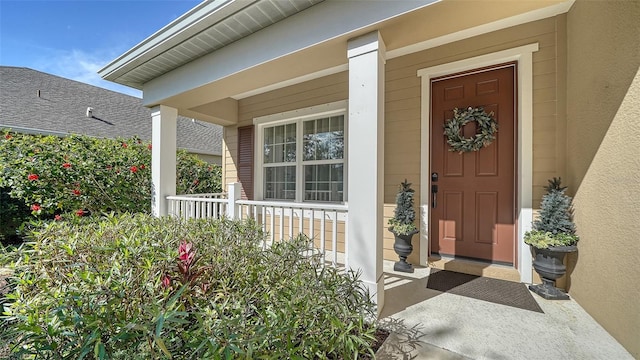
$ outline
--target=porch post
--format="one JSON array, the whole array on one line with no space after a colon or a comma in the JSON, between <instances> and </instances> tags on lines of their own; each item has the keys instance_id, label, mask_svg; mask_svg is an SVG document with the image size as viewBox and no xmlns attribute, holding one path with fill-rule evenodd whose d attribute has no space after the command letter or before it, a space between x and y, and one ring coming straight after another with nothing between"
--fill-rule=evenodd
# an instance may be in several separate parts
<instances>
[{"instance_id":1,"label":"porch post","mask_svg":"<svg viewBox=\"0 0 640 360\"><path fill-rule=\"evenodd\" d=\"M348 41L349 70L348 131L348 203L349 207L348 224L347 261L352 269L361 271L361 279L368 288L376 303L379 314L384 304L383 255L383 233L384 137L384 82L385 46L378 30Z\"/></svg>"},{"instance_id":2,"label":"porch post","mask_svg":"<svg viewBox=\"0 0 640 360\"><path fill-rule=\"evenodd\" d=\"M228 193L227 214L228 218L234 220L238 219L238 206L236 203L237 200L240 200L241 196L241 184L238 182L233 182L228 184L228 188L227 195Z\"/></svg>"},{"instance_id":3,"label":"porch post","mask_svg":"<svg viewBox=\"0 0 640 360\"><path fill-rule=\"evenodd\" d=\"M152 215L158 217L168 215L168 204L165 196L176 195L176 148L177 109L161 105L153 108L151 113L152 119Z\"/></svg>"}]
</instances>

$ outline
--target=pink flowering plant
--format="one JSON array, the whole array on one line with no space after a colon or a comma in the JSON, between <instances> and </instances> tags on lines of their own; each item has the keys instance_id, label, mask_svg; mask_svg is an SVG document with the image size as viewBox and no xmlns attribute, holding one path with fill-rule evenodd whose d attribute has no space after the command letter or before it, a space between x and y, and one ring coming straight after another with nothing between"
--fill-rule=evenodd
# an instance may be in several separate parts
<instances>
[{"instance_id":1,"label":"pink flowering plant","mask_svg":"<svg viewBox=\"0 0 640 360\"><path fill-rule=\"evenodd\" d=\"M102 139L77 135L64 137L32 135L3 131L0 135L0 185L12 198L21 200L29 209L38 208L31 213L44 218L79 216L109 212L149 212L151 195L151 145L136 138L126 139ZM178 194L221 192L221 172L219 166L208 164L194 156L180 150L177 155L177 190Z\"/></svg>"}]
</instances>

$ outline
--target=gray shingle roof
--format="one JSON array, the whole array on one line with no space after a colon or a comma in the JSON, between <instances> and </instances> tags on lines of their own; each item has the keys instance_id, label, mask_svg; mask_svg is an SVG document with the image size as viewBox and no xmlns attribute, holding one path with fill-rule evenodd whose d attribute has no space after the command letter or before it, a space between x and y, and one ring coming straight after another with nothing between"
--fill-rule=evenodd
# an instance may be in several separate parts
<instances>
[{"instance_id":1,"label":"gray shingle roof","mask_svg":"<svg viewBox=\"0 0 640 360\"><path fill-rule=\"evenodd\" d=\"M41 132L82 134L108 138L137 136L146 141L151 141L151 111L142 105L142 99L68 79L27 68L18 67L0 66L0 128L33 129ZM222 127L220 126L179 116L177 127L177 146L191 152L212 155L221 155ZM86 116L88 106L92 108L93 117Z\"/></svg>"}]
</instances>

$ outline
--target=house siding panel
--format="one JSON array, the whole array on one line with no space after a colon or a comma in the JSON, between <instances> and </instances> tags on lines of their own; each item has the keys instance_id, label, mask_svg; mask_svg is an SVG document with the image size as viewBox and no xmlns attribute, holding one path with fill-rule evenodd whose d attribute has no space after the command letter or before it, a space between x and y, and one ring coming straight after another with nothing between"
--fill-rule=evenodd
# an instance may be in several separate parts
<instances>
[{"instance_id":1,"label":"house siding panel","mask_svg":"<svg viewBox=\"0 0 640 360\"><path fill-rule=\"evenodd\" d=\"M533 54L534 76L533 80L534 132L534 161L533 165L534 205L540 201L547 178L565 174L557 155L563 152L557 145L557 132L564 127L556 125L565 121L564 111L558 111L559 101L557 94L565 90L558 88L565 70L557 66L564 60L558 58L557 38L566 18L563 15L529 23L388 60L386 64L385 123L385 170L384 183L385 223L393 213L398 184L407 178L416 190L416 210L418 210L420 195L420 150L421 90L417 70L532 43L539 43L540 50ZM239 126L252 124L253 118L267 115L347 99L348 93L348 74L344 72L239 100ZM385 231L384 248L385 259L397 259L393 249L393 235ZM225 161L225 182L235 181L234 159ZM419 241L417 235L414 239L414 251L408 261L418 263ZM232 142L225 142L225 156L233 154L237 145Z\"/></svg>"}]
</instances>

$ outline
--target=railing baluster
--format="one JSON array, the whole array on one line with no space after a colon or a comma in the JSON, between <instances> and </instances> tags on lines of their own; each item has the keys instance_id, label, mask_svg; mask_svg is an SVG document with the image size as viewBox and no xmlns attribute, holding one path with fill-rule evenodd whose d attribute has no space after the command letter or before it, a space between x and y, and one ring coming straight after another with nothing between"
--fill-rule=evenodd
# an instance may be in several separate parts
<instances>
[{"instance_id":1,"label":"railing baluster","mask_svg":"<svg viewBox=\"0 0 640 360\"><path fill-rule=\"evenodd\" d=\"M338 251L337 246L337 213L335 210L333 213L334 215L332 227L332 237L333 257L333 266L335 267L337 264L337 255Z\"/></svg>"},{"instance_id":2,"label":"railing baluster","mask_svg":"<svg viewBox=\"0 0 640 360\"><path fill-rule=\"evenodd\" d=\"M270 220L271 224L270 234L271 240L271 244L273 245L275 241L275 207L271 206L273 207L270 207L271 211Z\"/></svg>"},{"instance_id":3,"label":"railing baluster","mask_svg":"<svg viewBox=\"0 0 640 360\"><path fill-rule=\"evenodd\" d=\"M348 273L349 269L348 259L348 255L347 250L348 252L348 245L347 247L348 241L348 213L343 213L345 214L344 221L344 229L345 227L344 234L344 244L345 248L344 255L345 273Z\"/></svg>"},{"instance_id":4,"label":"railing baluster","mask_svg":"<svg viewBox=\"0 0 640 360\"><path fill-rule=\"evenodd\" d=\"M262 206L261 207L262 217L260 222L263 230L263 233L267 234L266 223L266 207ZM263 249L266 249L267 242L267 238L266 235L263 239Z\"/></svg>"},{"instance_id":5,"label":"railing baluster","mask_svg":"<svg viewBox=\"0 0 640 360\"><path fill-rule=\"evenodd\" d=\"M325 212L326 211L322 210L320 212L320 231L321 249L323 264L326 262L326 246L325 239L326 241L325 232L326 229L325 224L326 226Z\"/></svg>"},{"instance_id":6,"label":"railing baluster","mask_svg":"<svg viewBox=\"0 0 640 360\"><path fill-rule=\"evenodd\" d=\"M310 213L311 215L309 221L310 222L309 227L309 238L315 241L314 227L315 225L315 210L311 208Z\"/></svg>"},{"instance_id":7,"label":"railing baluster","mask_svg":"<svg viewBox=\"0 0 640 360\"><path fill-rule=\"evenodd\" d=\"M299 216L299 226L298 233L300 234L304 234L304 208L302 208L298 211L300 211Z\"/></svg>"},{"instance_id":8,"label":"railing baluster","mask_svg":"<svg viewBox=\"0 0 640 360\"><path fill-rule=\"evenodd\" d=\"M289 224L289 239L290 241L293 237L293 226L294 220L293 222L294 214L294 209L292 208L288 208L290 209Z\"/></svg>"}]
</instances>

